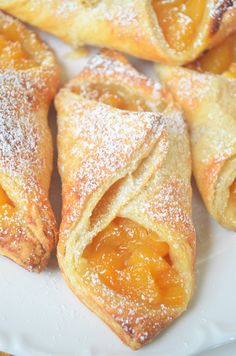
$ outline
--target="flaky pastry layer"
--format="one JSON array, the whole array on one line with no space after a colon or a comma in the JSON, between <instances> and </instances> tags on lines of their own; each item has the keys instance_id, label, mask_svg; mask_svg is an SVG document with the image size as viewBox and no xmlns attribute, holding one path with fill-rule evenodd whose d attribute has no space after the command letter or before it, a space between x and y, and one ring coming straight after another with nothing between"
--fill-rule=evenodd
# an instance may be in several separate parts
<instances>
[{"instance_id":1,"label":"flaky pastry layer","mask_svg":"<svg viewBox=\"0 0 236 356\"><path fill-rule=\"evenodd\" d=\"M185 68L164 66L161 65L157 66L157 72L165 86L172 91L176 99L184 110L186 119L189 126L190 132L193 162L193 171L200 192L208 210L217 221L228 228L235 230L236 228L235 188L236 170L236 106L235 99L236 91L235 68L235 59L233 55L235 48L235 36L227 40L219 47L206 54L206 61L204 56L191 66L201 72ZM216 74L210 73L212 67ZM232 57L229 54L230 49L232 53ZM225 58L225 51L228 56ZM202 63L206 67L201 67ZM209 72L203 72L204 69ZM232 61L228 61L231 57Z\"/></svg>"},{"instance_id":2,"label":"flaky pastry layer","mask_svg":"<svg viewBox=\"0 0 236 356\"><path fill-rule=\"evenodd\" d=\"M0 8L27 22L55 35L76 47L83 44L88 44L117 49L141 58L173 64L183 64L194 60L206 49L214 46L236 30L236 8L233 0L196 0L179 0L168 2L164 0L130 0L126 1L118 0L97 0L93 1L75 0L55 0L51 1L43 0L34 1L14 0L0 0Z\"/></svg>"},{"instance_id":3,"label":"flaky pastry layer","mask_svg":"<svg viewBox=\"0 0 236 356\"><path fill-rule=\"evenodd\" d=\"M191 164L188 137L181 113L173 104L170 94L159 86L136 71L123 56L115 52L104 51L92 58L83 71L64 88L59 93L56 98L59 130L58 136L59 158L59 168L62 181L63 210L58 249L58 259L66 281L77 296L109 325L126 344L135 349L149 342L163 329L185 310L192 294L195 245L195 234L191 219L191 187L190 182ZM119 243L122 225L131 238L130 246L123 247L135 251L133 243L138 244L139 236L130 232L134 228L146 237L146 232L154 238L153 242L157 249L156 257L168 268L173 268L173 274L178 276L183 299L179 305L171 306L150 301L144 292L142 302L135 291L134 285L137 274L132 272L136 260L135 254L129 262L134 265L128 270L119 272L120 264L126 259L125 255L116 254L109 244L110 238L115 232ZM91 243L100 245L99 236L103 242L106 237L108 242L102 247L106 264L107 279L102 281L100 271L97 275L96 263L101 260L100 255L93 256L98 247L91 248ZM131 273L130 289L134 290L128 295L126 289L114 282L112 269L109 265L108 250L117 269L118 278L123 274L123 280L127 283L126 273ZM142 291L142 280L139 284Z\"/></svg>"},{"instance_id":4,"label":"flaky pastry layer","mask_svg":"<svg viewBox=\"0 0 236 356\"><path fill-rule=\"evenodd\" d=\"M58 68L54 56L35 34L18 21L0 12L0 187L0 253L10 258L28 270L41 271L46 265L57 238L57 231L55 219L48 198L48 193L52 168L52 143L47 121L47 116L50 102L58 87L59 81Z\"/></svg>"}]
</instances>

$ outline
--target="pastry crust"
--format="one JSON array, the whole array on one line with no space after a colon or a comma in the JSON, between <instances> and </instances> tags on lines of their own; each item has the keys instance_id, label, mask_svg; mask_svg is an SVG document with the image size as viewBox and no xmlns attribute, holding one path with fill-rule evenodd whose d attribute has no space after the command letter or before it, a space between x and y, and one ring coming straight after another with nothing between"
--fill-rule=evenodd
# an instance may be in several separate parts
<instances>
[{"instance_id":1,"label":"pastry crust","mask_svg":"<svg viewBox=\"0 0 236 356\"><path fill-rule=\"evenodd\" d=\"M235 100L236 88L236 79L226 79L222 74L200 73L186 68L158 65L157 70L162 82L172 91L176 99L185 111L185 115L190 131L194 175L200 192L208 210L215 219L221 224L228 228L236 230L236 215L234 191L234 183L236 176L236 122L235 118L236 106Z\"/></svg>"},{"instance_id":2,"label":"pastry crust","mask_svg":"<svg viewBox=\"0 0 236 356\"><path fill-rule=\"evenodd\" d=\"M68 1L62 0L47 1L47 0L30 1L18 0L0 0L0 8L27 22L53 34L76 47L85 44L93 45L117 49L123 51L140 58L172 64L184 64L197 58L202 51L215 45L221 41L236 29L236 8L233 0L206 0L200 22L190 45L184 50L177 51L168 43L155 11L151 0L130 0L126 1L120 0L100 0L95 1L73 0Z\"/></svg>"},{"instance_id":3,"label":"pastry crust","mask_svg":"<svg viewBox=\"0 0 236 356\"><path fill-rule=\"evenodd\" d=\"M0 254L8 257L30 271L40 271L46 266L52 249L55 245L57 238L57 229L55 219L48 198L48 193L52 169L52 143L47 121L47 116L50 102L56 91L59 83L59 72L54 56L35 34L18 21L0 12L0 26L9 36L13 36L13 26L18 41L35 63L35 67L23 70L18 70L10 67L6 69L0 68L0 185L6 193L14 207L14 211L12 217L0 216Z\"/></svg>"},{"instance_id":4,"label":"pastry crust","mask_svg":"<svg viewBox=\"0 0 236 356\"><path fill-rule=\"evenodd\" d=\"M191 187L190 182L191 166L188 137L181 113L173 104L171 96L157 84L137 72L122 55L115 52L105 51L92 58L81 73L59 92L56 98L59 130L58 136L59 158L59 168L62 181L63 209L58 248L58 259L65 278L70 287L80 300L105 321L122 340L131 347L136 349L149 342L163 329L185 310L192 294L195 247L195 234L191 219ZM158 234L160 240L168 242L173 263L178 272L182 277L186 295L183 307L174 308L163 306L156 310L136 302L94 281L89 287L84 282L78 267L83 261L82 253L97 234L105 229L116 216L129 219ZM90 85L109 87L116 92L123 91L128 102L138 98L148 106L150 112L141 112L122 110L92 99L93 93L96 97L96 89L92 90Z\"/></svg>"}]
</instances>

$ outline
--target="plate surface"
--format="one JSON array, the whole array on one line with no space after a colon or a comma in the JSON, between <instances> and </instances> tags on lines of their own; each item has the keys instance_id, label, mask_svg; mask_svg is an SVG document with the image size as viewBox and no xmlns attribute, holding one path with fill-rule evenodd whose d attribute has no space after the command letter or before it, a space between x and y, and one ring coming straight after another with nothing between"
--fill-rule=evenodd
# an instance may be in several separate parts
<instances>
[{"instance_id":1,"label":"plate surface","mask_svg":"<svg viewBox=\"0 0 236 356\"><path fill-rule=\"evenodd\" d=\"M67 287L60 274L55 257L51 261L49 268L41 274L32 274L24 270L4 257L0 257L0 350L19 356L60 355L100 356L111 355L134 355L100 320L80 303ZM236 237L234 232L228 231L217 224L208 214L195 187L194 190L193 214L198 237L197 249L196 280L195 294L187 312L158 337L154 342L140 350L135 352L135 356L147 356L156 355L181 356L199 354L219 345L230 343L236 340ZM48 35L40 33L41 37L56 51L62 70L63 83L73 77L84 65L88 58L74 59L69 47ZM60 181L56 169L53 176L51 191L51 198L58 220L60 220ZM133 60L136 67L145 73L154 77L152 65L138 60ZM55 139L56 129L56 121L55 110L50 111L50 122ZM230 347L231 352L235 351L235 347ZM208 355L213 355L212 350Z\"/></svg>"}]
</instances>

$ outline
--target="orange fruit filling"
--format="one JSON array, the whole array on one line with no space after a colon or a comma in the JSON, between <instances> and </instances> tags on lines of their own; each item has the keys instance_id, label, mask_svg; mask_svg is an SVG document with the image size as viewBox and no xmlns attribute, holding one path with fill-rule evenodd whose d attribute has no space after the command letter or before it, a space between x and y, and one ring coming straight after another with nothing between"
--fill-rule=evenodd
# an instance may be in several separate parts
<instances>
[{"instance_id":1,"label":"orange fruit filling","mask_svg":"<svg viewBox=\"0 0 236 356\"><path fill-rule=\"evenodd\" d=\"M170 307L180 307L184 304L185 294L181 278L171 263L171 259L169 253L169 245L165 242L160 241L155 233L125 218L116 218L104 231L100 232L86 248L82 256L86 259L86 267L83 271L84 280L86 282L88 275L92 271L96 272L101 282L110 289L139 303L144 304L155 309L159 308L161 304Z\"/></svg>"},{"instance_id":2,"label":"orange fruit filling","mask_svg":"<svg viewBox=\"0 0 236 356\"><path fill-rule=\"evenodd\" d=\"M157 16L158 21L163 31L163 33L167 41L172 48L178 51L182 51L186 49L191 45L193 41L195 36L197 35L198 27L203 16L204 11L206 3L206 0L153 0L152 4Z\"/></svg>"},{"instance_id":3,"label":"orange fruit filling","mask_svg":"<svg viewBox=\"0 0 236 356\"><path fill-rule=\"evenodd\" d=\"M189 65L188 67L192 68L201 72L209 72L217 74L222 74L229 78L236 78L236 35L234 34L226 39L224 42L210 50L204 54L196 61Z\"/></svg>"},{"instance_id":4,"label":"orange fruit filling","mask_svg":"<svg viewBox=\"0 0 236 356\"><path fill-rule=\"evenodd\" d=\"M6 216L10 218L12 215L14 211L14 207L13 204L3 189L0 186L0 218Z\"/></svg>"},{"instance_id":5,"label":"orange fruit filling","mask_svg":"<svg viewBox=\"0 0 236 356\"><path fill-rule=\"evenodd\" d=\"M82 89L78 87L73 88L73 91L76 93L86 97L88 99L95 100L111 106L122 110L137 111L150 111L150 110L143 99L139 97L135 97L131 98L126 96L124 92L116 88L110 87L108 85L104 86L97 84L90 84Z\"/></svg>"},{"instance_id":6,"label":"orange fruit filling","mask_svg":"<svg viewBox=\"0 0 236 356\"><path fill-rule=\"evenodd\" d=\"M38 65L32 58L21 43L19 31L17 29L14 23L7 26L3 26L0 29L0 69L11 69L24 70L32 68Z\"/></svg>"}]
</instances>

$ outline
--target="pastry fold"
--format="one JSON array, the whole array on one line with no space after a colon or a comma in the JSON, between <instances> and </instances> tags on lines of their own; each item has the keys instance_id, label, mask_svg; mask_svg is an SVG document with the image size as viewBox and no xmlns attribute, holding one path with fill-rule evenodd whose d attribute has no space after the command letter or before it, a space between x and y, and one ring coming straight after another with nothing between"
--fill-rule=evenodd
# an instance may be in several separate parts
<instances>
[{"instance_id":1,"label":"pastry fold","mask_svg":"<svg viewBox=\"0 0 236 356\"><path fill-rule=\"evenodd\" d=\"M173 67L162 65L157 65L157 71L162 82L166 87L172 91L174 96L184 110L186 120L189 126L191 142L193 166L193 170L195 178L203 199L208 210L215 219L221 224L228 228L236 230L236 192L235 188L236 172L236 103L235 99L236 91L236 74L235 67L236 59L232 57L235 52L235 46L231 47L232 55L230 55L229 46L236 42L236 36L230 38L218 48L212 50L213 52L209 52L192 65L192 69L177 67ZM202 71L204 70L211 70L219 74ZM201 70L202 72L195 71L197 69ZM230 58L235 62L230 62Z\"/></svg>"},{"instance_id":2,"label":"pastry fold","mask_svg":"<svg viewBox=\"0 0 236 356\"><path fill-rule=\"evenodd\" d=\"M45 0L0 0L0 8L29 23L53 34L76 47L85 44L93 45L117 49L123 51L140 58L172 64L182 64L193 61L206 49L216 45L236 29L236 10L235 1L231 0L189 0L185 1L147 0L96 0L92 1L76 0L55 0L51 1Z\"/></svg>"},{"instance_id":3,"label":"pastry fold","mask_svg":"<svg viewBox=\"0 0 236 356\"><path fill-rule=\"evenodd\" d=\"M186 309L193 290L193 277L195 246L195 234L191 219L191 165L188 136L180 111L174 107L171 96L157 84L137 72L122 55L115 52L105 51L92 58L83 71L64 88L59 93L56 98L56 106L58 113L58 125L59 169L62 180L63 211L59 237L58 252L59 265L69 286L79 299L107 323L124 342L135 349L149 342Z\"/></svg>"},{"instance_id":4,"label":"pastry fold","mask_svg":"<svg viewBox=\"0 0 236 356\"><path fill-rule=\"evenodd\" d=\"M55 219L48 198L48 193L52 167L52 143L47 121L47 116L50 102L55 93L59 83L58 69L53 55L37 36L18 21L0 12L0 254L8 257L30 271L41 271L46 265L57 238L57 231Z\"/></svg>"}]
</instances>

